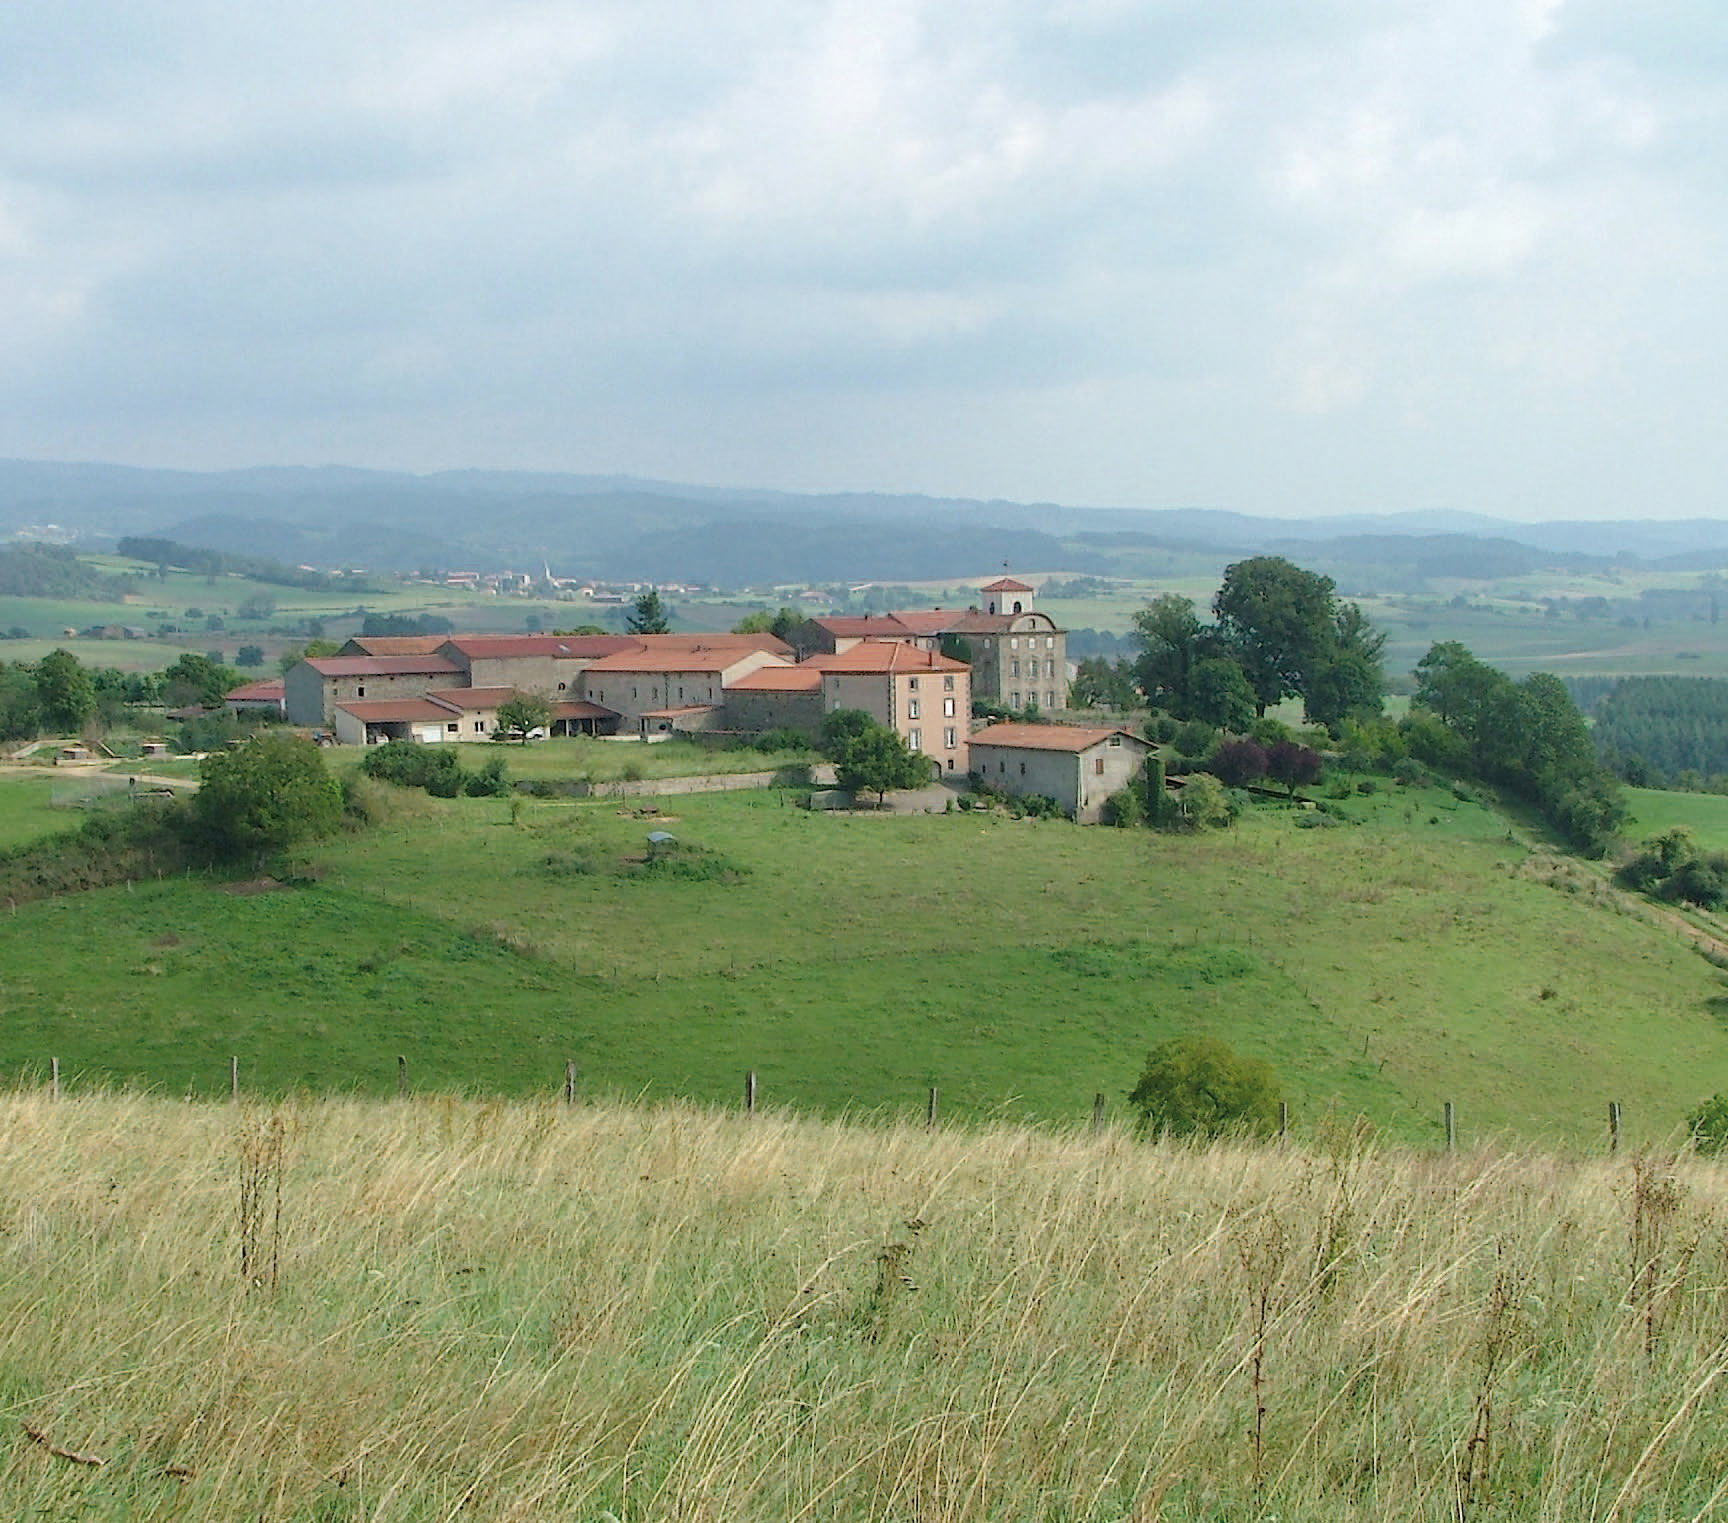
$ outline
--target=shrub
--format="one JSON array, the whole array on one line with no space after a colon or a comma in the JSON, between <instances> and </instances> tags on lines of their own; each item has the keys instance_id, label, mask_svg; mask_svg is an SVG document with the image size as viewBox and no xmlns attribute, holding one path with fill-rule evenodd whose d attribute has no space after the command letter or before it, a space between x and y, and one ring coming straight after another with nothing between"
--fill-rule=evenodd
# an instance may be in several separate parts
<instances>
[{"instance_id":1,"label":"shrub","mask_svg":"<svg viewBox=\"0 0 1728 1523\"><path fill-rule=\"evenodd\" d=\"M1400 758L1394 765L1392 774L1397 785L1408 787L1412 786L1419 787L1426 786L1428 782L1428 773L1422 762L1412 755Z\"/></svg>"},{"instance_id":2,"label":"shrub","mask_svg":"<svg viewBox=\"0 0 1728 1523\"><path fill-rule=\"evenodd\" d=\"M1719 1093L1699 1104L1687 1116L1687 1124L1696 1150L1702 1153L1717 1154L1728 1148L1728 1096Z\"/></svg>"},{"instance_id":3,"label":"shrub","mask_svg":"<svg viewBox=\"0 0 1728 1523\"><path fill-rule=\"evenodd\" d=\"M487 760L477 773L467 775L463 782L463 791L470 797L502 797L511 791L503 758L495 756Z\"/></svg>"},{"instance_id":4,"label":"shrub","mask_svg":"<svg viewBox=\"0 0 1728 1523\"><path fill-rule=\"evenodd\" d=\"M1267 1137L1277 1131L1281 1094L1272 1068L1261 1060L1244 1058L1216 1037L1178 1038L1160 1044L1149 1052L1137 1085L1128 1095L1128 1103L1138 1114L1141 1131L1153 1135L1217 1137L1234 1132Z\"/></svg>"},{"instance_id":5,"label":"shrub","mask_svg":"<svg viewBox=\"0 0 1728 1523\"><path fill-rule=\"evenodd\" d=\"M1102 806L1100 817L1103 824L1114 827L1129 828L1141 824L1145 816L1144 802L1138 789L1127 787L1111 793Z\"/></svg>"},{"instance_id":6,"label":"shrub","mask_svg":"<svg viewBox=\"0 0 1728 1523\"><path fill-rule=\"evenodd\" d=\"M813 739L803 731L788 726L765 731L753 738L750 744L754 749L767 753L786 752L797 754L810 753L817 749Z\"/></svg>"},{"instance_id":7,"label":"shrub","mask_svg":"<svg viewBox=\"0 0 1728 1523\"><path fill-rule=\"evenodd\" d=\"M1227 825L1234 819L1233 806L1221 783L1209 773L1194 773L1188 779L1180 796L1181 817L1190 827L1195 829Z\"/></svg>"}]
</instances>

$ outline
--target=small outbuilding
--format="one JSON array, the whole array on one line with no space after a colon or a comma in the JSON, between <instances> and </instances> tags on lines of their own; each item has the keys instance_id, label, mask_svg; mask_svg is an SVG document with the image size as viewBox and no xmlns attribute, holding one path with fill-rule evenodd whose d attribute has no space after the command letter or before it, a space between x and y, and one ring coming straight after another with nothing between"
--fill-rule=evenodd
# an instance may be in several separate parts
<instances>
[{"instance_id":1,"label":"small outbuilding","mask_svg":"<svg viewBox=\"0 0 1728 1523\"><path fill-rule=\"evenodd\" d=\"M1153 746L1128 728L1037 724L996 724L974 734L970 740L972 773L979 781L1014 795L1050 797L1078 823L1098 823L1105 799L1139 778Z\"/></svg>"}]
</instances>

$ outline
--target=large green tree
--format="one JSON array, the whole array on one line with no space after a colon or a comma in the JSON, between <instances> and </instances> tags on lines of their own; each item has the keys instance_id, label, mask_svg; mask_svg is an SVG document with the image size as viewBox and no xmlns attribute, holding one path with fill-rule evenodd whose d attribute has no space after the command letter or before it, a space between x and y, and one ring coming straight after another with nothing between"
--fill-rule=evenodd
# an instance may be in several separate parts
<instances>
[{"instance_id":1,"label":"large green tree","mask_svg":"<svg viewBox=\"0 0 1728 1523\"><path fill-rule=\"evenodd\" d=\"M1218 627L1254 691L1257 714L1288 697L1306 695L1309 681L1336 641L1337 603L1333 579L1301 568L1280 557L1255 557L1228 566L1213 605Z\"/></svg>"},{"instance_id":2,"label":"large green tree","mask_svg":"<svg viewBox=\"0 0 1728 1523\"><path fill-rule=\"evenodd\" d=\"M341 787L327 771L320 748L303 737L280 730L254 737L242 746L211 752L200 765L200 787L194 798L194 812L219 847L233 854L280 849L300 840L329 834L340 822L342 803Z\"/></svg>"},{"instance_id":3,"label":"large green tree","mask_svg":"<svg viewBox=\"0 0 1728 1523\"><path fill-rule=\"evenodd\" d=\"M836 761L836 779L840 786L852 792L874 792L881 806L888 791L921 787L930 781L932 765L929 756L909 750L904 740L895 730L873 723L846 742Z\"/></svg>"},{"instance_id":4,"label":"large green tree","mask_svg":"<svg viewBox=\"0 0 1728 1523\"><path fill-rule=\"evenodd\" d=\"M238 672L204 655L189 652L178 659L162 673L162 689L164 700L171 707L197 704L207 708L219 707L228 693L244 681Z\"/></svg>"},{"instance_id":5,"label":"large green tree","mask_svg":"<svg viewBox=\"0 0 1728 1523\"><path fill-rule=\"evenodd\" d=\"M1134 663L1135 682L1150 703L1180 718L1192 717L1187 711L1191 694L1190 679L1197 664L1219 652L1216 632L1202 622L1191 600L1178 594L1169 593L1159 596L1134 616L1134 639L1142 651Z\"/></svg>"},{"instance_id":6,"label":"large green tree","mask_svg":"<svg viewBox=\"0 0 1728 1523\"><path fill-rule=\"evenodd\" d=\"M38 714L43 727L65 733L78 733L96 711L97 699L93 678L73 654L63 649L57 649L38 663L35 675L35 701Z\"/></svg>"}]
</instances>

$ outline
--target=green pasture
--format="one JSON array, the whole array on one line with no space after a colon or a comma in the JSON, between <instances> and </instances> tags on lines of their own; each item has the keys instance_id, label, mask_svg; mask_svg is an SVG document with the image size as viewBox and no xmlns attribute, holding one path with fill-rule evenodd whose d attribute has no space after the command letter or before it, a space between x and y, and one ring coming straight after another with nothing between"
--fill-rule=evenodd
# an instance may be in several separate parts
<instances>
[{"instance_id":1,"label":"green pasture","mask_svg":"<svg viewBox=\"0 0 1728 1523\"><path fill-rule=\"evenodd\" d=\"M54 774L46 769L0 769L0 850L24 844L73 827L78 822L64 810L55 808L52 801Z\"/></svg>"},{"instance_id":2,"label":"green pasture","mask_svg":"<svg viewBox=\"0 0 1728 1523\"><path fill-rule=\"evenodd\" d=\"M399 1053L421 1087L550 1092L574 1059L590 1092L733 1102L753 1068L765 1103L826 1113L918 1111L936 1085L945 1116L1080 1121L1100 1091L1118 1111L1147 1047L1167 1036L1206 1031L1275 1063L1302 1124L1337 1106L1415 1141L1433 1141L1448 1099L1469 1136L1504 1133L1577 1145L1598 1136L1608 1100L1621 1101L1634 1137L1663 1137L1696 1100L1728 1085L1722 977L1632 903L1595 893L1586 874L1549 886L1554 859L1515 838L1503 816L1442 789L1396 790L1329 801L1344 823L1305 829L1315 815L1269 803L1219 836L1169 837L963 813L902 817L808 813L777 790L663 800L652 818L614 801L440 800L405 794L388 823L309 852L294 887L255 892L207 879L157 882L20 907L0 948L0 1067L38 1072L52 1056L81 1084L131 1079L175 1092L221 1092L233 1054L262 1089L394 1090ZM649 829L675 833L682 855L657 869L647 863Z\"/></svg>"},{"instance_id":3,"label":"green pasture","mask_svg":"<svg viewBox=\"0 0 1728 1523\"><path fill-rule=\"evenodd\" d=\"M1630 842L1642 842L1674 828L1688 829L1701 849L1728 850L1728 796L1653 789L1626 789L1631 816L1621 832Z\"/></svg>"}]
</instances>

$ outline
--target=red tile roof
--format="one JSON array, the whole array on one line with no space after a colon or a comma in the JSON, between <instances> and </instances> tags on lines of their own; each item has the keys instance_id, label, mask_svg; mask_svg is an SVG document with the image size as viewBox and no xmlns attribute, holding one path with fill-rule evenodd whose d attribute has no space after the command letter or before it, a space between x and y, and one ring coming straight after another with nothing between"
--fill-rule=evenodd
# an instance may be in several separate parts
<instances>
[{"instance_id":1,"label":"red tile roof","mask_svg":"<svg viewBox=\"0 0 1728 1523\"><path fill-rule=\"evenodd\" d=\"M282 702L285 697L285 679L278 678L251 683L230 690L224 701L253 702Z\"/></svg>"},{"instance_id":2,"label":"red tile roof","mask_svg":"<svg viewBox=\"0 0 1728 1523\"><path fill-rule=\"evenodd\" d=\"M346 656L311 658L305 662L325 677L347 677L380 675L457 675L462 669L446 657L426 655L405 655L401 656Z\"/></svg>"},{"instance_id":3,"label":"red tile roof","mask_svg":"<svg viewBox=\"0 0 1728 1523\"><path fill-rule=\"evenodd\" d=\"M882 672L918 672L931 671L958 672L970 670L966 664L940 654L902 643L889 641L863 641L840 654L811 656L802 665L829 674L858 674Z\"/></svg>"},{"instance_id":4,"label":"red tile roof","mask_svg":"<svg viewBox=\"0 0 1728 1523\"><path fill-rule=\"evenodd\" d=\"M595 661L588 667L588 672L603 674L618 672L688 672L721 673L760 654L755 648L738 646L723 647L628 650Z\"/></svg>"},{"instance_id":5,"label":"red tile roof","mask_svg":"<svg viewBox=\"0 0 1728 1523\"><path fill-rule=\"evenodd\" d=\"M516 696L517 689L509 686L489 686L477 688L442 689L428 692L425 697L454 709L468 711L494 708Z\"/></svg>"},{"instance_id":6,"label":"red tile roof","mask_svg":"<svg viewBox=\"0 0 1728 1523\"><path fill-rule=\"evenodd\" d=\"M689 649L712 651L717 649L758 650L778 655L791 656L791 647L771 633L692 632L688 633L646 634L628 637L647 651Z\"/></svg>"},{"instance_id":7,"label":"red tile roof","mask_svg":"<svg viewBox=\"0 0 1728 1523\"><path fill-rule=\"evenodd\" d=\"M442 635L380 637L363 635L350 638L343 647L343 654L362 654L374 656L387 656L429 654L436 653L449 637Z\"/></svg>"},{"instance_id":8,"label":"red tile roof","mask_svg":"<svg viewBox=\"0 0 1728 1523\"><path fill-rule=\"evenodd\" d=\"M459 635L444 638L440 647L456 651L468 660L503 659L539 657L557 659L592 659L638 647L638 641L633 637L618 635L582 636L526 635L517 636Z\"/></svg>"},{"instance_id":9,"label":"red tile roof","mask_svg":"<svg viewBox=\"0 0 1728 1523\"><path fill-rule=\"evenodd\" d=\"M821 672L806 663L798 666L767 666L727 684L727 691L819 692L821 687Z\"/></svg>"},{"instance_id":10,"label":"red tile roof","mask_svg":"<svg viewBox=\"0 0 1728 1523\"><path fill-rule=\"evenodd\" d=\"M550 705L553 717L558 719L619 718L618 712L587 700L557 700Z\"/></svg>"},{"instance_id":11,"label":"red tile roof","mask_svg":"<svg viewBox=\"0 0 1728 1523\"><path fill-rule=\"evenodd\" d=\"M838 638L904 638L913 631L896 613L879 615L847 616L822 616L810 621Z\"/></svg>"},{"instance_id":12,"label":"red tile roof","mask_svg":"<svg viewBox=\"0 0 1728 1523\"><path fill-rule=\"evenodd\" d=\"M968 737L970 746L1074 752L1084 751L1115 736L1125 736L1150 750L1149 743L1124 726L1083 726L1004 723L993 725Z\"/></svg>"},{"instance_id":13,"label":"red tile roof","mask_svg":"<svg viewBox=\"0 0 1728 1523\"><path fill-rule=\"evenodd\" d=\"M982 587L980 590L986 592L1031 592L1035 590L1030 586L1010 577L1004 577Z\"/></svg>"},{"instance_id":14,"label":"red tile roof","mask_svg":"<svg viewBox=\"0 0 1728 1523\"><path fill-rule=\"evenodd\" d=\"M426 698L402 698L394 699L357 701L337 704L336 708L364 722L395 722L415 720L433 720L443 723L451 721L456 713L449 707Z\"/></svg>"}]
</instances>

